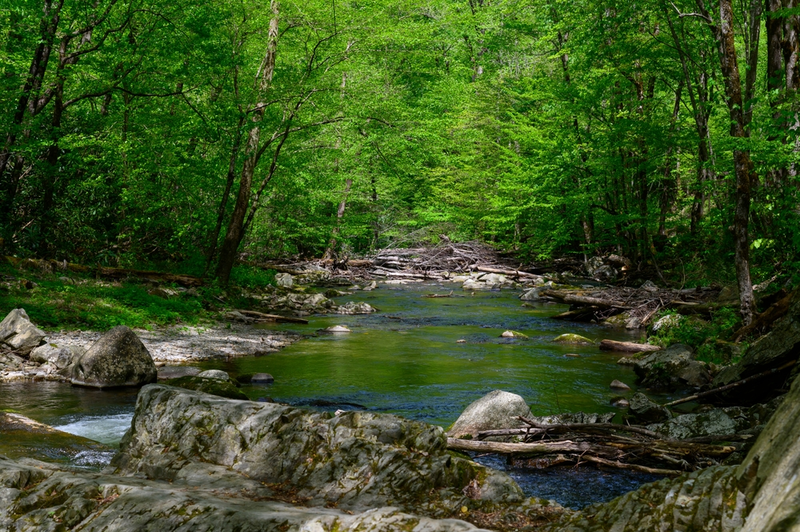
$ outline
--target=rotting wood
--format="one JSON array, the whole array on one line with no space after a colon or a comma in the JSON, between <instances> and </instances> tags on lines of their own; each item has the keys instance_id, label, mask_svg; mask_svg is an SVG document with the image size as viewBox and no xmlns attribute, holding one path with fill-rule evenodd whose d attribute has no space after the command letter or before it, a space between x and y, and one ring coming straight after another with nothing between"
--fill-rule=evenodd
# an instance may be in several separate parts
<instances>
[{"instance_id":1,"label":"rotting wood","mask_svg":"<svg viewBox=\"0 0 800 532\"><path fill-rule=\"evenodd\" d=\"M601 340L599 348L606 351L631 352L653 352L661 350L661 347L648 344L642 344L630 342L623 342L605 339Z\"/></svg>"},{"instance_id":2,"label":"rotting wood","mask_svg":"<svg viewBox=\"0 0 800 532\"><path fill-rule=\"evenodd\" d=\"M636 464L625 463L618 461L603 459L603 458L591 455L585 455L579 458L580 460L594 463L618 469L632 470L651 474L669 476L677 476L684 473L682 471L669 469L653 468Z\"/></svg>"},{"instance_id":3,"label":"rotting wood","mask_svg":"<svg viewBox=\"0 0 800 532\"><path fill-rule=\"evenodd\" d=\"M523 443L512 443L469 440L453 438L447 438L447 448L454 450L495 453L502 454L542 454L566 452L579 453L583 453L592 450L592 445L588 443L578 443L566 440L555 442Z\"/></svg>"}]
</instances>

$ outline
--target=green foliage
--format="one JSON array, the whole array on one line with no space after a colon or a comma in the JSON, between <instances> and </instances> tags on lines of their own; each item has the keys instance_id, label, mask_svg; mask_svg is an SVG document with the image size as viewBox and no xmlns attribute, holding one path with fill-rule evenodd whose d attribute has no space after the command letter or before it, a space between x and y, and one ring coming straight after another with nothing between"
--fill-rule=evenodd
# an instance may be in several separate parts
<instances>
[{"instance_id":1,"label":"green foliage","mask_svg":"<svg viewBox=\"0 0 800 532\"><path fill-rule=\"evenodd\" d=\"M737 309L729 307L722 307L714 312L710 320L705 320L695 316L682 316L670 311L660 313L659 318L667 316L674 316L678 324L670 326L664 326L649 337L647 342L664 347L678 343L687 345L695 349L698 360L720 364L728 364L738 361L732 357L732 351L725 341L737 330L741 327L741 318Z\"/></svg>"},{"instance_id":2,"label":"green foliage","mask_svg":"<svg viewBox=\"0 0 800 532\"><path fill-rule=\"evenodd\" d=\"M275 271L251 266L241 265L234 268L231 276L231 280L234 284L242 287L254 289L261 288L275 284Z\"/></svg>"}]
</instances>

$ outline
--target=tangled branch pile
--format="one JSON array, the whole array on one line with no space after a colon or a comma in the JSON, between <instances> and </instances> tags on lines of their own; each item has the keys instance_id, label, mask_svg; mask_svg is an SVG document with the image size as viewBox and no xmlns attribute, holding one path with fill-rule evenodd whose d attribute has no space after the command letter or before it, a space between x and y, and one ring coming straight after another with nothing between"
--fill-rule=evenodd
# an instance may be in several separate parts
<instances>
[{"instance_id":1,"label":"tangled branch pile","mask_svg":"<svg viewBox=\"0 0 800 532\"><path fill-rule=\"evenodd\" d=\"M527 418L519 417L528 427L513 429L494 430L479 432L477 441L448 438L448 448L456 450L506 454L515 457L517 464L543 468L559 465L590 463L616 468L672 476L714 465L737 450L740 444L714 445L706 442L708 438L675 441L642 427L603 423L593 423L544 425ZM730 442L745 441L750 434L724 436L718 439ZM502 437L522 440L519 444L485 440L489 438L496 439Z\"/></svg>"}]
</instances>

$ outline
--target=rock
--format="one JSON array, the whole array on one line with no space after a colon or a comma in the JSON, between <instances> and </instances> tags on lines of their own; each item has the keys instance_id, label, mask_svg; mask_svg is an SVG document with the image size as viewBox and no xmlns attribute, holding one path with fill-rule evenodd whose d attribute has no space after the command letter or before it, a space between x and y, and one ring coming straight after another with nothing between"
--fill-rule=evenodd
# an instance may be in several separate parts
<instances>
[{"instance_id":1,"label":"rock","mask_svg":"<svg viewBox=\"0 0 800 532\"><path fill-rule=\"evenodd\" d=\"M165 299L171 299L179 296L180 294L178 291L170 288L162 287L157 287L148 291L148 294Z\"/></svg>"},{"instance_id":2,"label":"rock","mask_svg":"<svg viewBox=\"0 0 800 532\"><path fill-rule=\"evenodd\" d=\"M673 416L668 409L654 402L641 393L635 393L629 400L629 413L636 423L643 424L647 424L658 423L669 419Z\"/></svg>"},{"instance_id":3,"label":"rock","mask_svg":"<svg viewBox=\"0 0 800 532\"><path fill-rule=\"evenodd\" d=\"M580 355L575 353L567 353L563 355L565 356L563 357L572 358L580 358Z\"/></svg>"},{"instance_id":4,"label":"rock","mask_svg":"<svg viewBox=\"0 0 800 532\"><path fill-rule=\"evenodd\" d=\"M342 297L345 296L352 295L352 292L347 292L334 289L328 289L323 293L326 298Z\"/></svg>"},{"instance_id":5,"label":"rock","mask_svg":"<svg viewBox=\"0 0 800 532\"><path fill-rule=\"evenodd\" d=\"M130 386L139 386L157 381L157 369L149 352L136 335L128 327L118 326L107 332L66 370L72 384L100 388Z\"/></svg>"},{"instance_id":6,"label":"rock","mask_svg":"<svg viewBox=\"0 0 800 532\"><path fill-rule=\"evenodd\" d=\"M481 275L478 280L485 285L485 289L491 289L500 288L511 283L506 277L505 275L492 273L486 273L488 274Z\"/></svg>"},{"instance_id":7,"label":"rock","mask_svg":"<svg viewBox=\"0 0 800 532\"><path fill-rule=\"evenodd\" d=\"M292 288L294 284L294 280L291 274L285 273L276 273L275 278L276 286L283 288Z\"/></svg>"},{"instance_id":8,"label":"rock","mask_svg":"<svg viewBox=\"0 0 800 532\"><path fill-rule=\"evenodd\" d=\"M654 322L649 333L663 335L668 331L675 328L683 321L684 317L679 314L672 314L663 316Z\"/></svg>"},{"instance_id":9,"label":"rock","mask_svg":"<svg viewBox=\"0 0 800 532\"><path fill-rule=\"evenodd\" d=\"M649 292L658 292L659 288L656 284L649 280L646 280L638 289L643 290Z\"/></svg>"},{"instance_id":10,"label":"rock","mask_svg":"<svg viewBox=\"0 0 800 532\"><path fill-rule=\"evenodd\" d=\"M528 336L522 333L515 331L509 330L505 330L500 336L504 338L509 338L526 339L530 338Z\"/></svg>"},{"instance_id":11,"label":"rock","mask_svg":"<svg viewBox=\"0 0 800 532\"><path fill-rule=\"evenodd\" d=\"M196 376L202 371L198 368L189 366L163 366L158 368L158 374L157 376L158 380L166 380L189 376Z\"/></svg>"},{"instance_id":12,"label":"rock","mask_svg":"<svg viewBox=\"0 0 800 532\"><path fill-rule=\"evenodd\" d=\"M712 387L716 388L733 383L748 377L783 365L798 358L797 347L800 343L800 297L796 297L786 315L772 326L772 330L758 339L750 346L737 364L722 369L713 380ZM715 399L736 404L751 404L765 401L776 395L776 391L783 387L790 370L786 370L756 380L717 395Z\"/></svg>"},{"instance_id":13,"label":"rock","mask_svg":"<svg viewBox=\"0 0 800 532\"><path fill-rule=\"evenodd\" d=\"M610 388L614 389L623 390L630 390L631 388L626 384L620 381L615 379L610 384Z\"/></svg>"},{"instance_id":14,"label":"rock","mask_svg":"<svg viewBox=\"0 0 800 532\"><path fill-rule=\"evenodd\" d=\"M590 258L584 265L588 276L602 282L608 282L616 280L619 271L610 264L608 264L604 258L595 256Z\"/></svg>"},{"instance_id":15,"label":"rock","mask_svg":"<svg viewBox=\"0 0 800 532\"><path fill-rule=\"evenodd\" d=\"M467 343L468 342L464 339L458 339L456 342L456 343L461 344Z\"/></svg>"},{"instance_id":16,"label":"rock","mask_svg":"<svg viewBox=\"0 0 800 532\"><path fill-rule=\"evenodd\" d=\"M532 417L530 409L523 398L519 395L499 390L495 390L470 404L463 412L448 431L448 436L454 438L461 438L467 436L476 437L479 431L496 429L521 427L526 425L517 419L518 416Z\"/></svg>"},{"instance_id":17,"label":"rock","mask_svg":"<svg viewBox=\"0 0 800 532\"><path fill-rule=\"evenodd\" d=\"M378 285L376 281L372 281L367 285L360 289L363 291L370 291L374 290L378 288Z\"/></svg>"},{"instance_id":18,"label":"rock","mask_svg":"<svg viewBox=\"0 0 800 532\"><path fill-rule=\"evenodd\" d=\"M4 370L9 371L19 371L23 369L25 364L25 359L19 356L9 353L0 353L0 371Z\"/></svg>"},{"instance_id":19,"label":"rock","mask_svg":"<svg viewBox=\"0 0 800 532\"><path fill-rule=\"evenodd\" d=\"M593 345L596 343L591 340L587 338L577 334L566 333L568 334L563 334L553 339L554 342L558 343L578 345Z\"/></svg>"},{"instance_id":20,"label":"rock","mask_svg":"<svg viewBox=\"0 0 800 532\"><path fill-rule=\"evenodd\" d=\"M11 311L0 323L0 349L10 350L19 355L24 356L28 355L31 351L42 343L46 335L46 333L32 324L24 309L19 308Z\"/></svg>"},{"instance_id":21,"label":"rock","mask_svg":"<svg viewBox=\"0 0 800 532\"><path fill-rule=\"evenodd\" d=\"M256 373L251 377L249 382L253 384L268 384L274 382L274 378L271 374L267 373Z\"/></svg>"},{"instance_id":22,"label":"rock","mask_svg":"<svg viewBox=\"0 0 800 532\"><path fill-rule=\"evenodd\" d=\"M476 512L498 512L509 517L515 512L542 515L543 502L525 499L520 489L508 476L446 452L446 437L441 428L387 414L348 412L335 416L326 412L313 412L278 404L232 401L163 385L151 385L141 389L130 430L123 439L111 466L118 475L145 475L149 479L180 481L195 467L214 464L259 483L267 483L274 492L273 498L290 497L309 507L325 506L355 512L388 506L430 517L451 516L464 504Z\"/></svg>"},{"instance_id":23,"label":"rock","mask_svg":"<svg viewBox=\"0 0 800 532\"><path fill-rule=\"evenodd\" d=\"M313 532L333 530L340 532L378 531L383 532L478 532L482 530L458 519L433 519L402 512L392 507L379 507L355 513L330 508L295 506L276 500L271 489L217 465L194 463L185 467L172 483L136 478L121 478L109 475L62 470L43 462L15 461L0 456L0 530L13 530L17 532L42 532L46 530L80 530L84 532L116 531L125 532L156 530L160 532L222 531L275 532L282 530Z\"/></svg>"},{"instance_id":24,"label":"rock","mask_svg":"<svg viewBox=\"0 0 800 532\"><path fill-rule=\"evenodd\" d=\"M604 423L609 423L617 415L613 412L600 414L596 413L574 412L576 413L566 413L547 416L531 416L532 420L539 424L544 425L579 424Z\"/></svg>"},{"instance_id":25,"label":"rock","mask_svg":"<svg viewBox=\"0 0 800 532\"><path fill-rule=\"evenodd\" d=\"M676 344L664 350L649 353L635 361L633 367L642 385L661 390L673 390L683 387L699 387L711 382L711 375L708 365L702 362L695 360L691 348L681 344Z\"/></svg>"},{"instance_id":26,"label":"rock","mask_svg":"<svg viewBox=\"0 0 800 532\"><path fill-rule=\"evenodd\" d=\"M630 405L629 401L625 398L621 397L616 397L611 400L611 405L618 408L628 408Z\"/></svg>"},{"instance_id":27,"label":"rock","mask_svg":"<svg viewBox=\"0 0 800 532\"><path fill-rule=\"evenodd\" d=\"M165 381L164 384L171 386L204 393L230 399L245 401L249 401L249 398L242 392L237 387L234 383L229 380L223 380L211 378L207 378L198 376L186 376Z\"/></svg>"},{"instance_id":28,"label":"rock","mask_svg":"<svg viewBox=\"0 0 800 532\"><path fill-rule=\"evenodd\" d=\"M349 301L344 305L340 306L335 310L339 314L351 315L362 314L367 314L376 312L378 310L365 302L357 302Z\"/></svg>"},{"instance_id":29,"label":"rock","mask_svg":"<svg viewBox=\"0 0 800 532\"><path fill-rule=\"evenodd\" d=\"M629 311L626 311L606 318L602 323L606 325L617 327L623 327L629 330L637 329L641 327L641 318L633 314Z\"/></svg>"},{"instance_id":30,"label":"rock","mask_svg":"<svg viewBox=\"0 0 800 532\"><path fill-rule=\"evenodd\" d=\"M800 462L800 386L800 379L795 379L789 392L763 430L740 466L716 466L649 484L607 503L590 506L580 513L568 514L543 529L552 532L604 532L610 530L617 532L658 532L674 530L685 530L731 532L779 532L797 530L800 519L800 477L797 473Z\"/></svg>"},{"instance_id":31,"label":"rock","mask_svg":"<svg viewBox=\"0 0 800 532\"><path fill-rule=\"evenodd\" d=\"M334 326L330 326L323 330L323 332L332 333L350 333L351 331L349 328L343 325L336 325Z\"/></svg>"},{"instance_id":32,"label":"rock","mask_svg":"<svg viewBox=\"0 0 800 532\"><path fill-rule=\"evenodd\" d=\"M78 346L60 346L50 343L46 343L32 350L29 356L30 360L43 364L50 364L59 370L66 368L85 353L86 349Z\"/></svg>"},{"instance_id":33,"label":"rock","mask_svg":"<svg viewBox=\"0 0 800 532\"><path fill-rule=\"evenodd\" d=\"M201 378L213 379L223 381L229 381L230 377L228 373L224 371L220 370L215 370L213 369L200 372L197 376Z\"/></svg>"},{"instance_id":34,"label":"rock","mask_svg":"<svg viewBox=\"0 0 800 532\"><path fill-rule=\"evenodd\" d=\"M462 290L486 290L490 288L486 284L471 278L467 278L464 282L462 286Z\"/></svg>"},{"instance_id":35,"label":"rock","mask_svg":"<svg viewBox=\"0 0 800 532\"><path fill-rule=\"evenodd\" d=\"M519 298L524 301L535 301L541 299L540 292L540 288L530 288L521 294Z\"/></svg>"}]
</instances>

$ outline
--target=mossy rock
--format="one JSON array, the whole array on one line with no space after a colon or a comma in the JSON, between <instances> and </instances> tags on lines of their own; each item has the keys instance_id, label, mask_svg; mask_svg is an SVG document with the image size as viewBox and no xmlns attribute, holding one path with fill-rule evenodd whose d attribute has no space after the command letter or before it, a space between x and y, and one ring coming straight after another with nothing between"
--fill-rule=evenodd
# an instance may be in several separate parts
<instances>
[{"instance_id":1,"label":"mossy rock","mask_svg":"<svg viewBox=\"0 0 800 532\"><path fill-rule=\"evenodd\" d=\"M165 381L164 384L191 390L198 391L231 399L246 400L250 399L243 393L230 381L223 381L216 379L205 378L196 376L186 376Z\"/></svg>"},{"instance_id":2,"label":"mossy rock","mask_svg":"<svg viewBox=\"0 0 800 532\"><path fill-rule=\"evenodd\" d=\"M559 343L577 345L594 345L595 342L583 336L577 334L567 333L554 338L553 342Z\"/></svg>"}]
</instances>

